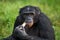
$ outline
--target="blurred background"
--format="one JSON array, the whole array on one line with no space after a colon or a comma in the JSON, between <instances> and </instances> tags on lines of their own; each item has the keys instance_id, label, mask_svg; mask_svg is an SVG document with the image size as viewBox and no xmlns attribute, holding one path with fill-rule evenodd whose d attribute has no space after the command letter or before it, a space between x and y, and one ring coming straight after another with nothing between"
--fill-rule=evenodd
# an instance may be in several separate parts
<instances>
[{"instance_id":1,"label":"blurred background","mask_svg":"<svg viewBox=\"0 0 60 40\"><path fill-rule=\"evenodd\" d=\"M0 0L0 39L7 37L10 35L11 35L12 31L13 31L14 23L16 18L19 13L19 9L27 5L31 5L39 7L43 13L45 13L50 19L53 25L53 27L55 31L55 36L56 40L60 40L60 0Z\"/></svg>"}]
</instances>

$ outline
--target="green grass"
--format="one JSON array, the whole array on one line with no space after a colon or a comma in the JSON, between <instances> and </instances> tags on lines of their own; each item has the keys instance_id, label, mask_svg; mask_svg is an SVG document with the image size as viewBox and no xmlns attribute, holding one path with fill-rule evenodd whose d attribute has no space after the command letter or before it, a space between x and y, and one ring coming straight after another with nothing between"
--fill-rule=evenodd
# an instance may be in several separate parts
<instances>
[{"instance_id":1,"label":"green grass","mask_svg":"<svg viewBox=\"0 0 60 40\"><path fill-rule=\"evenodd\" d=\"M13 30L14 22L16 18L19 13L19 9L27 5L31 5L39 7L41 10L43 12L49 17L53 24L55 30L55 34L56 40L60 40L60 5L59 0L54 1L56 0L48 0L50 1L46 0L38 0L40 1L34 0L14 0L16 1L12 0L0 0L0 39L5 38L3 37L8 37L10 34L11 36L11 34Z\"/></svg>"}]
</instances>

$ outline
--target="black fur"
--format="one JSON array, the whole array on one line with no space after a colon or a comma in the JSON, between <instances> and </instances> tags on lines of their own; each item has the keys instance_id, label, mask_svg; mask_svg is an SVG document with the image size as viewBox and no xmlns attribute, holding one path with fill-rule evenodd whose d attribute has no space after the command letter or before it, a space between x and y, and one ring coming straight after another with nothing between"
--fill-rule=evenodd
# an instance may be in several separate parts
<instances>
[{"instance_id":1,"label":"black fur","mask_svg":"<svg viewBox=\"0 0 60 40\"><path fill-rule=\"evenodd\" d=\"M26 33L34 39L29 39L29 38L25 40L55 40L54 32L54 28L53 30L52 25L48 17L43 13L41 11L38 7L32 6L26 6L20 9L18 17L17 17L14 25L14 29L18 26L22 24L24 21L23 17L21 16L23 16L23 12L24 12L30 11L28 10L27 9L27 8L31 8L30 9L31 12L31 9L34 13L35 12L34 25L33 24L32 28L28 29L29 28L24 28L26 29ZM5 40L23 40L21 38L15 37L14 33L12 33L12 37L11 35L8 39ZM33 11L34 9L35 11ZM14 31L14 30L13 29L13 31Z\"/></svg>"}]
</instances>

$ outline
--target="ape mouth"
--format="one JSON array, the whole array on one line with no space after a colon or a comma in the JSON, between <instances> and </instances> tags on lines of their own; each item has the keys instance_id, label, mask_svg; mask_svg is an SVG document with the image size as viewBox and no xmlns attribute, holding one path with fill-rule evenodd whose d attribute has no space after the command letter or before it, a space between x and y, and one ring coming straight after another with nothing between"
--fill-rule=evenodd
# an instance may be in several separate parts
<instances>
[{"instance_id":1,"label":"ape mouth","mask_svg":"<svg viewBox=\"0 0 60 40\"><path fill-rule=\"evenodd\" d=\"M27 24L32 24L33 22L33 20L29 20L24 22Z\"/></svg>"},{"instance_id":2,"label":"ape mouth","mask_svg":"<svg viewBox=\"0 0 60 40\"><path fill-rule=\"evenodd\" d=\"M34 22L26 22L26 24L29 28L32 27L33 23Z\"/></svg>"},{"instance_id":3,"label":"ape mouth","mask_svg":"<svg viewBox=\"0 0 60 40\"><path fill-rule=\"evenodd\" d=\"M26 25L32 24L32 22L26 22Z\"/></svg>"}]
</instances>

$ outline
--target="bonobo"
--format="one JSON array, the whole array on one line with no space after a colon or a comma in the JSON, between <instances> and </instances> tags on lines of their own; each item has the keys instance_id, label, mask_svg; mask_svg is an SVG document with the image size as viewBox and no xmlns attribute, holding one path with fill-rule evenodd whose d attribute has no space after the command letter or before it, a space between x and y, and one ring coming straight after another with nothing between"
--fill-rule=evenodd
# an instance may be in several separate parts
<instances>
[{"instance_id":1,"label":"bonobo","mask_svg":"<svg viewBox=\"0 0 60 40\"><path fill-rule=\"evenodd\" d=\"M13 32L11 36L6 39L7 40L55 40L54 31L53 27L52 29L52 24L47 16L43 13L41 11L38 7L32 6L26 6L22 8L21 8L19 12L19 14L16 19L14 26Z\"/></svg>"}]
</instances>

